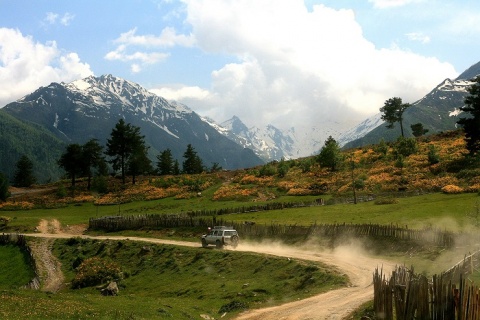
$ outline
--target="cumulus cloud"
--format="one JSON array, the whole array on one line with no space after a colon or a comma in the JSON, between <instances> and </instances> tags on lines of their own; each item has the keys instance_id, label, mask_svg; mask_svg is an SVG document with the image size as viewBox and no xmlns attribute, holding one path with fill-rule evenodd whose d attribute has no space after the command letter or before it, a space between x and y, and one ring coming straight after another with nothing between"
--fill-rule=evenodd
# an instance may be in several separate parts
<instances>
[{"instance_id":1,"label":"cumulus cloud","mask_svg":"<svg viewBox=\"0 0 480 320\"><path fill-rule=\"evenodd\" d=\"M353 10L336 10L320 4L308 11L303 1L253 0L236 1L216 0L184 0L187 12L187 23L191 25L196 46L210 54L228 54L236 57L238 62L225 65L211 74L212 82L209 93L183 102L191 106L200 113L221 121L237 115L249 125L263 126L270 123L280 128L321 126L325 122L335 122L340 129L349 127L379 111L385 100L394 96L400 96L405 102L413 102L424 95L446 77L456 75L454 67L435 58L418 55L395 45L387 48L378 48L363 35L361 26L357 22ZM397 5L407 3L407 1L396 1Z\"/></svg>"},{"instance_id":2,"label":"cumulus cloud","mask_svg":"<svg viewBox=\"0 0 480 320\"><path fill-rule=\"evenodd\" d=\"M23 35L20 31L7 28L0 28L0 107L4 106L8 103L20 98L25 95L35 90L39 87L54 82L69 82L93 74L88 64L82 62L76 53L66 53L57 48L56 42L48 42L44 44L36 42L31 37Z\"/></svg>"},{"instance_id":3,"label":"cumulus cloud","mask_svg":"<svg viewBox=\"0 0 480 320\"><path fill-rule=\"evenodd\" d=\"M104 58L108 60L119 60L125 62L131 62L131 71L135 73L141 71L143 66L164 61L169 57L169 53L165 52L151 51L147 51L153 49L160 48L162 49L172 47L177 45L181 46L190 47L194 45L195 41L191 35L187 35L177 34L174 28L167 27L162 30L159 36L151 35L137 35L137 29L134 28L120 35L114 42L118 45L115 50L108 52Z\"/></svg>"}]
</instances>

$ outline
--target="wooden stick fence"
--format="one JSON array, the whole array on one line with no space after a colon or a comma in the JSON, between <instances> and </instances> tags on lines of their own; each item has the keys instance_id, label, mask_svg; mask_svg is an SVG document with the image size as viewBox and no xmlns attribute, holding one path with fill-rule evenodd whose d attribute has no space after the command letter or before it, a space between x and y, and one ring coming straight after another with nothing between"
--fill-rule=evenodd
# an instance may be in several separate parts
<instances>
[{"instance_id":1,"label":"wooden stick fence","mask_svg":"<svg viewBox=\"0 0 480 320\"><path fill-rule=\"evenodd\" d=\"M154 229L188 227L193 228L205 228L216 225L226 225L235 227L244 238L255 237L301 237L308 238L313 236L334 239L342 237L388 237L400 240L417 241L443 247L453 246L454 240L454 233L432 228L426 228L419 230L410 229L396 225L360 224L313 224L309 226L270 224L256 224L248 222L227 221L216 216L210 217L197 217L188 213L174 215L160 214L154 214L130 216L110 216L98 218L90 218L89 223L89 229L111 232L125 230Z\"/></svg>"},{"instance_id":2,"label":"wooden stick fence","mask_svg":"<svg viewBox=\"0 0 480 320\"><path fill-rule=\"evenodd\" d=\"M397 267L388 281L381 270L376 269L373 275L374 293L374 309L377 319L386 319L409 320L413 319L440 320L446 319L459 320L480 320L480 289L460 275L458 283L453 282L449 274L434 275L430 282L424 275L416 275L413 271L403 267Z\"/></svg>"}]
</instances>

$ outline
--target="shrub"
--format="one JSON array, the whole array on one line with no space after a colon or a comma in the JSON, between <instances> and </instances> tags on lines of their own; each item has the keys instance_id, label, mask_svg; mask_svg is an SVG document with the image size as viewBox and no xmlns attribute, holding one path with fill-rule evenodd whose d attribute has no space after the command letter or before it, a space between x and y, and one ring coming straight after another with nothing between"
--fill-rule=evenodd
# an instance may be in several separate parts
<instances>
[{"instance_id":1,"label":"shrub","mask_svg":"<svg viewBox=\"0 0 480 320\"><path fill-rule=\"evenodd\" d=\"M440 161L439 154L438 156L437 150L434 145L429 145L428 158L429 164L432 165L439 163Z\"/></svg>"},{"instance_id":2,"label":"shrub","mask_svg":"<svg viewBox=\"0 0 480 320\"><path fill-rule=\"evenodd\" d=\"M269 164L267 164L263 166L262 167L259 171L259 176L262 177L269 176L273 176L275 175L277 170L276 169L273 165Z\"/></svg>"},{"instance_id":3,"label":"shrub","mask_svg":"<svg viewBox=\"0 0 480 320\"><path fill-rule=\"evenodd\" d=\"M377 205L395 204L398 203L398 200L394 198L377 198L374 203Z\"/></svg>"},{"instance_id":4,"label":"shrub","mask_svg":"<svg viewBox=\"0 0 480 320\"><path fill-rule=\"evenodd\" d=\"M394 147L394 153L397 158L400 156L407 157L411 155L416 153L418 150L418 144L415 138L407 138L399 137Z\"/></svg>"},{"instance_id":5,"label":"shrub","mask_svg":"<svg viewBox=\"0 0 480 320\"><path fill-rule=\"evenodd\" d=\"M72 288L81 288L85 287L98 285L112 280L120 278L121 274L121 270L119 266L114 262L110 261L97 257L92 257L81 262L77 269L77 273L72 283Z\"/></svg>"},{"instance_id":6,"label":"shrub","mask_svg":"<svg viewBox=\"0 0 480 320\"><path fill-rule=\"evenodd\" d=\"M461 187L454 185L445 185L441 190L443 193L448 194L458 194L463 192L464 191Z\"/></svg>"}]
</instances>

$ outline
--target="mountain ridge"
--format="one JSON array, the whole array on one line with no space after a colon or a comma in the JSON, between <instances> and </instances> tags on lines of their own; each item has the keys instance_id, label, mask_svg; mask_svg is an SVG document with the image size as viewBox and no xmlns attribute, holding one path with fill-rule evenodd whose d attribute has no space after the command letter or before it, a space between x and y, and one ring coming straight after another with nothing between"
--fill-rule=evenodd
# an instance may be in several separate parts
<instances>
[{"instance_id":1,"label":"mountain ridge","mask_svg":"<svg viewBox=\"0 0 480 320\"><path fill-rule=\"evenodd\" d=\"M65 143L84 143L94 137L104 146L112 130L120 118L140 128L146 143L150 148L149 155L154 164L156 155L167 148L171 150L173 157L181 162L188 143L192 145L207 167L216 163L227 170L254 166L265 163L251 150L244 148L219 133L188 107L176 102L171 102L150 92L137 84L109 74L96 77L92 76L69 83L52 83L46 87L42 87L16 101L6 105L1 111L27 123L35 123L49 131Z\"/></svg>"}]
</instances>

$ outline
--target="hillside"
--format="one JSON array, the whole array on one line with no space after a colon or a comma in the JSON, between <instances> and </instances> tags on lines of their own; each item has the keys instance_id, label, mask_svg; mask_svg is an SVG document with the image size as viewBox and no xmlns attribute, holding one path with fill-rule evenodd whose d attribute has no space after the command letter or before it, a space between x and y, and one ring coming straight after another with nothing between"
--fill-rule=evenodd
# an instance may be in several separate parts
<instances>
[{"instance_id":1,"label":"hillside","mask_svg":"<svg viewBox=\"0 0 480 320\"><path fill-rule=\"evenodd\" d=\"M21 156L25 155L32 161L36 177L39 183L45 183L49 181L57 181L63 174L56 163L65 147L65 143L40 126L34 124L21 121L5 113L0 112L0 172L4 173L9 179L13 178L15 171L15 165Z\"/></svg>"},{"instance_id":2,"label":"hillside","mask_svg":"<svg viewBox=\"0 0 480 320\"><path fill-rule=\"evenodd\" d=\"M465 158L466 150L462 131L453 131L417 139L418 151L402 160L395 157L395 145L373 146L348 150L343 152L344 163L339 170L333 172L326 168L320 167L313 157L283 162L275 162L243 170L226 171L208 174L152 177L146 177L135 186L127 186L128 191L117 193L118 181L112 179L109 192L99 195L84 190L84 182L80 181L77 185L76 195L73 199L69 197L57 198L56 188L52 187L51 205L55 206L61 203L90 202L100 205L126 203L136 200L150 200L167 198L195 200L201 193L201 199L222 205L222 203L241 202L275 201L282 198L295 197L296 201L303 201L302 196L322 197L327 201L345 201L343 199L353 199L352 181L354 181L359 201L372 197L393 196L397 194L412 195L427 192L478 192L480 188L480 171L477 164ZM23 199L31 206L38 205L37 200L26 194ZM189 203L189 210L203 207L202 201ZM432 163L429 158L432 148L438 163ZM11 208L14 204L8 202L1 205L0 208ZM351 158L356 163L352 174ZM41 203L44 207L46 198L42 197Z\"/></svg>"}]
</instances>

